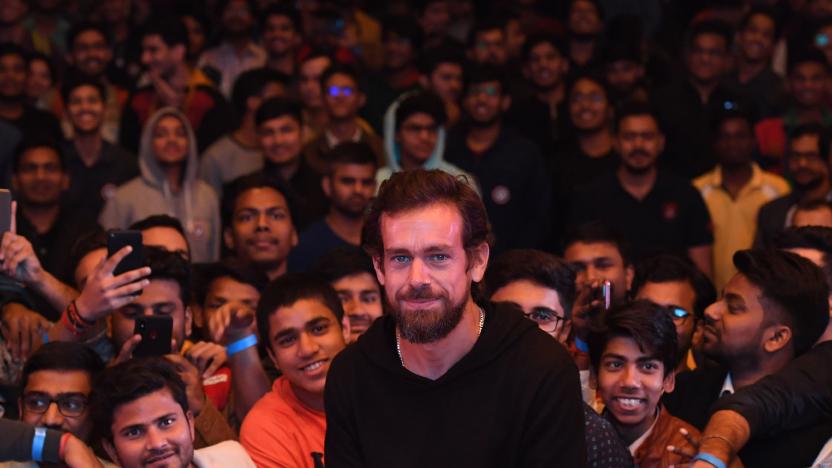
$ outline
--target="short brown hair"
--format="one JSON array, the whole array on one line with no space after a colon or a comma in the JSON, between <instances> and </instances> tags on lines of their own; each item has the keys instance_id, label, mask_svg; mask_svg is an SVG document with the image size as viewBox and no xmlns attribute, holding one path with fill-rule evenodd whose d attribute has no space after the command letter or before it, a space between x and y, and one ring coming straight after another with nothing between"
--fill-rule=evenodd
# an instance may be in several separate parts
<instances>
[{"instance_id":1,"label":"short brown hair","mask_svg":"<svg viewBox=\"0 0 832 468\"><path fill-rule=\"evenodd\" d=\"M456 177L440 170L417 170L396 172L381 185L377 197L370 206L362 232L362 247L372 257L376 258L380 257L384 249L380 223L382 214L392 214L440 203L450 204L458 209L463 221L462 240L466 253L485 242L491 242L490 226L484 204L465 177Z\"/></svg>"}]
</instances>

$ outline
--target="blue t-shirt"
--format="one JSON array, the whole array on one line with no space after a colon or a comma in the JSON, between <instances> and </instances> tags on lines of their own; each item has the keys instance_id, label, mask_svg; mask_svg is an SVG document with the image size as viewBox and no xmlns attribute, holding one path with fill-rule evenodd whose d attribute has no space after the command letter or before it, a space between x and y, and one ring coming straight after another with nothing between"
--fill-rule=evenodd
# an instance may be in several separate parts
<instances>
[{"instance_id":1,"label":"blue t-shirt","mask_svg":"<svg viewBox=\"0 0 832 468\"><path fill-rule=\"evenodd\" d=\"M288 262L288 268L290 272L304 272L309 270L317 263L319 259L337 248L352 245L337 235L323 219L321 219L309 225L300 235L298 244L290 253Z\"/></svg>"}]
</instances>

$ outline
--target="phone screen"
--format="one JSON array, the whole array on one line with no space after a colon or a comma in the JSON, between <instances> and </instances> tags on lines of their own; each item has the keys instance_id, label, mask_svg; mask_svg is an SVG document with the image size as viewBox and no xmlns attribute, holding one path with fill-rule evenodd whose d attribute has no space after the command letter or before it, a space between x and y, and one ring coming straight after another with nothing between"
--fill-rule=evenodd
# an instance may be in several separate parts
<instances>
[{"instance_id":1,"label":"phone screen","mask_svg":"<svg viewBox=\"0 0 832 468\"><path fill-rule=\"evenodd\" d=\"M0 234L11 230L11 203L12 199L10 190L5 189L0 189Z\"/></svg>"},{"instance_id":2,"label":"phone screen","mask_svg":"<svg viewBox=\"0 0 832 468\"><path fill-rule=\"evenodd\" d=\"M112 256L121 249L128 245L132 247L132 252L125 257L115 268L113 275L118 275L128 271L143 267L145 263L142 240L142 235L141 231L131 230L115 230L108 233L108 257Z\"/></svg>"},{"instance_id":3,"label":"phone screen","mask_svg":"<svg viewBox=\"0 0 832 468\"><path fill-rule=\"evenodd\" d=\"M133 357L156 356L160 356L172 353L171 352L172 328L173 324L172 316L143 316L135 318L134 333L142 336L142 339L133 352Z\"/></svg>"}]
</instances>

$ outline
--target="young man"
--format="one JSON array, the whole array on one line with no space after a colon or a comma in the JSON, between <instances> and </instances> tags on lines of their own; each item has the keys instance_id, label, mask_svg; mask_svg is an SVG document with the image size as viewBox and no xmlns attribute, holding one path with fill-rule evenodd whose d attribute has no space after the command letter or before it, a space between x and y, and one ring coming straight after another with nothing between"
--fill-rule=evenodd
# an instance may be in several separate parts
<instances>
[{"instance_id":1,"label":"young man","mask_svg":"<svg viewBox=\"0 0 832 468\"><path fill-rule=\"evenodd\" d=\"M256 112L264 101L274 97L286 95L289 77L269 69L261 68L242 72L233 84L231 99L237 118L238 125L236 129L213 143L201 156L199 168L200 178L209 183L221 197L223 185L243 175L254 172L262 168L263 158L259 142L258 128L255 120Z\"/></svg>"},{"instance_id":2,"label":"young man","mask_svg":"<svg viewBox=\"0 0 832 468\"><path fill-rule=\"evenodd\" d=\"M463 107L468 119L468 124L450 134L445 153L445 160L475 176L480 185L485 205L496 237L495 252L499 252L512 248L534 248L541 247L549 232L549 213L551 205L551 188L539 150L534 144L519 135L505 125L503 117L511 102L502 72L496 68L484 66L467 71ZM517 229L521 224L525 228Z\"/></svg>"},{"instance_id":3,"label":"young man","mask_svg":"<svg viewBox=\"0 0 832 468\"><path fill-rule=\"evenodd\" d=\"M468 49L467 54L470 61L481 65L486 64L494 66L504 66L508 60L508 51L506 33L506 23L505 19L494 17L475 23L468 36Z\"/></svg>"},{"instance_id":4,"label":"young man","mask_svg":"<svg viewBox=\"0 0 832 468\"><path fill-rule=\"evenodd\" d=\"M781 370L798 355L812 347L827 327L829 319L829 292L826 279L820 269L809 260L792 252L746 250L735 253L734 259L738 272L725 287L723 298L705 311L704 352L721 366L702 369L679 377L676 391L669 396L667 403L669 409L680 417L700 428L704 428L710 408L718 400ZM737 455L745 466L809 466L832 433L832 423L827 421L798 430L788 430L776 437L760 434Z\"/></svg>"},{"instance_id":5,"label":"young man","mask_svg":"<svg viewBox=\"0 0 832 468\"><path fill-rule=\"evenodd\" d=\"M102 445L110 458L123 468L137 468L150 465L169 466L195 466L199 468L215 468L231 466L247 468L255 468L254 464L245 451L236 441L228 440L196 450L195 427L197 423L193 412L187 386L178 373L176 365L161 358L149 358L128 361L107 369L96 380L91 400L91 405L94 423Z\"/></svg>"},{"instance_id":6,"label":"young man","mask_svg":"<svg viewBox=\"0 0 832 468\"><path fill-rule=\"evenodd\" d=\"M322 279L307 275L287 275L270 284L264 292L257 309L257 325L259 337L272 361L283 374L274 384L271 391L256 403L244 420L240 433L241 442L258 466L290 466L314 468L321 466L327 422L324 411L324 387L332 360L344 348L349 331L341 325L344 313L340 301L332 288Z\"/></svg>"},{"instance_id":7,"label":"young man","mask_svg":"<svg viewBox=\"0 0 832 468\"><path fill-rule=\"evenodd\" d=\"M798 227L809 226L832 227L832 206L827 200L817 200L797 205L792 218L792 227Z\"/></svg>"},{"instance_id":8,"label":"young man","mask_svg":"<svg viewBox=\"0 0 832 468\"><path fill-rule=\"evenodd\" d=\"M708 208L712 222L714 239L713 257L714 283L720 290L735 272L730 259L734 252L752 247L758 213L763 205L790 192L790 187L782 177L761 169L753 160L755 152L755 143L751 118L745 113L738 111L724 111L716 118L714 148L717 158L717 167L693 181L694 186L699 190Z\"/></svg>"},{"instance_id":9,"label":"young man","mask_svg":"<svg viewBox=\"0 0 832 468\"><path fill-rule=\"evenodd\" d=\"M397 172L381 189L364 226L363 244L373 259L377 277L384 286L391 313L375 323L354 346L344 350L331 365L325 397L327 419L326 464L372 466L402 465L404 453L419 453L418 465L519 466L532 463L578 465L586 459L578 376L566 351L512 307L475 304L470 284L482 280L490 252L487 217L482 201L468 185L439 170ZM510 406L499 403L507 391L515 395ZM520 368L514 364L520 360L534 365ZM480 435L487 433L494 435L487 444ZM482 429L493 426L501 428L497 433ZM490 408L488 418L483 419L483 408ZM395 415L382 408L397 408ZM568 434L556 428L570 427ZM513 375L504 380L498 375Z\"/></svg>"},{"instance_id":10,"label":"young man","mask_svg":"<svg viewBox=\"0 0 832 468\"><path fill-rule=\"evenodd\" d=\"M359 245L364 216L376 189L376 163L375 156L369 146L363 143L346 142L336 145L327 156L329 171L322 179L322 188L329 201L329 211L325 217L311 224L301 232L299 242L290 255L289 266L291 271L301 272L309 270L319 259L338 247Z\"/></svg>"},{"instance_id":11,"label":"young man","mask_svg":"<svg viewBox=\"0 0 832 468\"><path fill-rule=\"evenodd\" d=\"M712 234L709 229L710 220L707 209L698 191L688 182L658 166L658 158L663 153L665 140L657 118L648 105L632 103L616 112L616 133L615 146L621 161L617 170L576 191L571 204L571 226L594 220L602 220L621 232L632 247L633 257L636 261L658 253L670 253L687 256L707 275L712 275Z\"/></svg>"},{"instance_id":12,"label":"young man","mask_svg":"<svg viewBox=\"0 0 832 468\"><path fill-rule=\"evenodd\" d=\"M604 414L628 446L636 466L667 466L683 462L685 458L669 451L668 445L681 449L692 448L680 429L696 439L698 431L691 425L675 417L659 404L662 395L673 391L678 352L675 328L669 311L648 301L637 301L608 312L603 319L603 325L589 336L591 362L597 378L598 391L606 406Z\"/></svg>"},{"instance_id":13,"label":"young man","mask_svg":"<svg viewBox=\"0 0 832 468\"><path fill-rule=\"evenodd\" d=\"M281 4L272 4L262 15L262 42L267 54L266 67L288 76L295 76L297 67L296 60L296 53L303 39L301 18L297 10L292 7Z\"/></svg>"},{"instance_id":14,"label":"young man","mask_svg":"<svg viewBox=\"0 0 832 468\"><path fill-rule=\"evenodd\" d=\"M338 143L349 141L367 143L372 149L380 166L384 163L382 143L378 137L358 115L359 110L364 106L366 97L359 85L358 73L351 68L343 65L330 65L321 76L319 84L321 89L324 108L326 109L328 122L322 132L305 146L303 152L305 161L320 174L326 173L327 155Z\"/></svg>"},{"instance_id":15,"label":"young man","mask_svg":"<svg viewBox=\"0 0 832 468\"><path fill-rule=\"evenodd\" d=\"M286 273L289 253L298 241L287 191L282 183L258 173L242 177L233 182L231 189L226 191L223 202L224 238L225 247L234 253L237 258L267 275L270 281Z\"/></svg>"},{"instance_id":16,"label":"young man","mask_svg":"<svg viewBox=\"0 0 832 468\"><path fill-rule=\"evenodd\" d=\"M425 169L439 169L455 176L465 176L473 186L477 186L473 176L444 160L446 130L445 129L446 120L445 107L439 97L429 92L411 92L403 95L390 106L385 117L385 127L384 136L387 166L379 169L376 176L379 185L389 178L391 174L402 170Z\"/></svg>"},{"instance_id":17,"label":"young man","mask_svg":"<svg viewBox=\"0 0 832 468\"><path fill-rule=\"evenodd\" d=\"M64 152L70 184L67 196L69 204L87 212L97 219L106 202L115 194L116 187L139 175L139 169L135 157L106 138L104 127L110 98L101 82L91 78L79 78L67 80L62 88L62 95L65 111L64 115L72 129L72 137L64 143L62 148Z\"/></svg>"},{"instance_id":18,"label":"young man","mask_svg":"<svg viewBox=\"0 0 832 468\"><path fill-rule=\"evenodd\" d=\"M445 106L445 113L447 117L447 127L453 127L461 119L461 102L463 87L463 77L465 62L465 57L463 49L454 46L454 44L448 43L425 50L421 59L421 74L420 83L423 88L434 93L441 99Z\"/></svg>"},{"instance_id":19,"label":"young man","mask_svg":"<svg viewBox=\"0 0 832 468\"><path fill-rule=\"evenodd\" d=\"M178 219L168 215L153 215L131 224L128 229L141 231L143 245L157 247L169 252L173 252L178 254L190 262L191 256L191 251L184 228Z\"/></svg>"},{"instance_id":20,"label":"young man","mask_svg":"<svg viewBox=\"0 0 832 468\"><path fill-rule=\"evenodd\" d=\"M141 34L141 61L147 72L139 81L138 89L132 93L123 111L120 129L119 143L128 150L138 152L141 133L153 113L163 107L175 107L185 115L196 133L200 152L229 130L228 117L230 111L223 97L214 89L212 81L200 70L189 68L185 61L188 41L187 31L181 21L174 17L161 17L150 19Z\"/></svg>"},{"instance_id":21,"label":"young man","mask_svg":"<svg viewBox=\"0 0 832 468\"><path fill-rule=\"evenodd\" d=\"M716 291L708 278L686 259L669 255L662 255L642 261L636 268L632 289L636 299L646 299L663 306L672 312L672 318L676 329L680 360L676 372L695 369L703 360L701 353L701 337L705 308L716 300Z\"/></svg>"},{"instance_id":22,"label":"young man","mask_svg":"<svg viewBox=\"0 0 832 468\"><path fill-rule=\"evenodd\" d=\"M320 79L324 71L333 63L328 50L313 50L300 60L298 67L298 93L303 106L304 142L310 142L323 133L328 121L328 114L324 106L323 95Z\"/></svg>"}]
</instances>

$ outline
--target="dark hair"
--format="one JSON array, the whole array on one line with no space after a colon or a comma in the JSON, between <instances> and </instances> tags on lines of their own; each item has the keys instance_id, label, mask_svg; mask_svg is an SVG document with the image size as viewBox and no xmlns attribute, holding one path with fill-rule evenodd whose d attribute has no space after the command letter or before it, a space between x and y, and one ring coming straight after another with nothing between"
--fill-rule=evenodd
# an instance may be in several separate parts
<instances>
[{"instance_id":1,"label":"dark hair","mask_svg":"<svg viewBox=\"0 0 832 468\"><path fill-rule=\"evenodd\" d=\"M731 109L721 109L715 114L712 120L712 129L715 133L714 140L719 140L719 131L724 123L731 120L744 120L753 134L754 122L748 110L740 108L733 108Z\"/></svg>"},{"instance_id":2,"label":"dark hair","mask_svg":"<svg viewBox=\"0 0 832 468\"><path fill-rule=\"evenodd\" d=\"M741 20L736 31L742 31L747 27L754 16L762 15L768 17L774 24L774 40L776 41L779 37L782 31L782 25L779 16L773 7L762 5L756 5L751 7Z\"/></svg>"},{"instance_id":3,"label":"dark hair","mask_svg":"<svg viewBox=\"0 0 832 468\"><path fill-rule=\"evenodd\" d=\"M141 36L142 38L155 35L158 35L169 48L182 44L186 49L189 43L187 30L181 19L175 16L163 15L152 18L144 25Z\"/></svg>"},{"instance_id":4,"label":"dark hair","mask_svg":"<svg viewBox=\"0 0 832 468\"><path fill-rule=\"evenodd\" d=\"M82 259L95 250L107 248L107 235L105 231L96 224L91 230L86 232L79 236L72 246L69 254L71 270L68 271L69 277L74 279L74 273ZM78 289L81 285L75 284Z\"/></svg>"},{"instance_id":5,"label":"dark hair","mask_svg":"<svg viewBox=\"0 0 832 468\"><path fill-rule=\"evenodd\" d=\"M362 231L362 246L371 257L380 257L384 251L383 239L381 233L381 215L386 214L394 214L435 204L444 203L454 206L459 212L463 221L462 243L467 253L484 242L489 242L491 238L490 227L485 207L481 199L464 178L453 176L441 170L431 170L418 169L410 171L403 171L395 173L381 184L377 197L371 204Z\"/></svg>"},{"instance_id":6,"label":"dark hair","mask_svg":"<svg viewBox=\"0 0 832 468\"><path fill-rule=\"evenodd\" d=\"M695 294L694 310L692 312L697 319L704 319L704 309L715 302L717 297L716 289L706 275L687 259L675 255L661 254L647 259L639 263L636 268L632 287L632 291L637 292L647 283L686 282L690 285Z\"/></svg>"},{"instance_id":7,"label":"dark hair","mask_svg":"<svg viewBox=\"0 0 832 468\"><path fill-rule=\"evenodd\" d=\"M441 99L435 93L428 91L419 91L410 94L400 101L395 113L395 128L397 132L404 121L414 114L419 113L424 113L430 116L438 126L444 125L446 121L446 113L444 104Z\"/></svg>"},{"instance_id":8,"label":"dark hair","mask_svg":"<svg viewBox=\"0 0 832 468\"><path fill-rule=\"evenodd\" d=\"M724 40L726 52L730 51L732 45L733 31L730 25L720 20L704 20L694 22L690 27L688 35L687 45L688 49L693 48L693 42L700 36L706 34L716 35L720 37Z\"/></svg>"},{"instance_id":9,"label":"dark hair","mask_svg":"<svg viewBox=\"0 0 832 468\"><path fill-rule=\"evenodd\" d=\"M650 116L654 121L659 131L663 132L661 122L654 108L648 103L634 100L632 101L628 101L617 107L615 113L614 127L616 132L620 129L621 122L627 118L635 116Z\"/></svg>"},{"instance_id":10,"label":"dark hair","mask_svg":"<svg viewBox=\"0 0 832 468\"><path fill-rule=\"evenodd\" d=\"M289 4L281 3L273 3L260 15L262 19L261 29L265 29L265 24L268 19L273 16L282 16L288 18L296 33L303 35L303 24L302 19L298 10Z\"/></svg>"},{"instance_id":11,"label":"dark hair","mask_svg":"<svg viewBox=\"0 0 832 468\"><path fill-rule=\"evenodd\" d=\"M410 15L394 15L385 19L382 25L382 37L385 42L389 40L389 35L394 34L400 38L408 40L411 44L414 55L420 51L422 47L423 37L423 31L418 21Z\"/></svg>"},{"instance_id":12,"label":"dark hair","mask_svg":"<svg viewBox=\"0 0 832 468\"><path fill-rule=\"evenodd\" d=\"M471 47L475 46L475 42L478 34L499 29L505 37L505 30L507 23L507 19L503 17L492 15L492 16L476 21L470 31L468 37L468 46Z\"/></svg>"},{"instance_id":13,"label":"dark hair","mask_svg":"<svg viewBox=\"0 0 832 468\"><path fill-rule=\"evenodd\" d=\"M375 279L375 273L371 259L361 248L352 246L345 246L334 250L319 259L313 269L331 283L339 280L345 277L361 273L368 273Z\"/></svg>"},{"instance_id":14,"label":"dark hair","mask_svg":"<svg viewBox=\"0 0 832 468\"><path fill-rule=\"evenodd\" d=\"M19 171L21 162L24 156L29 152L35 149L42 148L46 148L51 150L56 154L62 171L65 171L66 167L65 158L62 150L58 143L48 136L41 134L40 135L27 137L21 140L16 147L12 167L13 171L16 175Z\"/></svg>"},{"instance_id":15,"label":"dark hair","mask_svg":"<svg viewBox=\"0 0 832 468\"><path fill-rule=\"evenodd\" d=\"M824 199L814 199L810 200L804 201L798 203L795 208L795 215L799 211L813 211L823 209L828 209L832 210L832 203Z\"/></svg>"},{"instance_id":16,"label":"dark hair","mask_svg":"<svg viewBox=\"0 0 832 468\"><path fill-rule=\"evenodd\" d=\"M823 67L825 73L829 73L830 67L825 55L821 50L813 46L802 48L803 49L790 50L789 53L787 63L787 75L791 75L799 65L807 63L814 63Z\"/></svg>"},{"instance_id":17,"label":"dark hair","mask_svg":"<svg viewBox=\"0 0 832 468\"><path fill-rule=\"evenodd\" d=\"M44 62L47 66L49 73L50 79L54 87L60 80L56 66L51 57L41 52L35 52L30 52L26 60L27 64L27 67L31 65L32 62L36 61L40 61Z\"/></svg>"},{"instance_id":18,"label":"dark hair","mask_svg":"<svg viewBox=\"0 0 832 468\"><path fill-rule=\"evenodd\" d=\"M428 48L421 55L419 61L419 68L421 73L427 76L431 74L441 65L447 63L455 64L464 69L466 62L464 50L460 45L449 41L446 41L439 45Z\"/></svg>"},{"instance_id":19,"label":"dark hair","mask_svg":"<svg viewBox=\"0 0 832 468\"><path fill-rule=\"evenodd\" d=\"M102 36L109 46L110 44L110 40L109 33L103 25L99 23L85 21L73 25L69 30L66 37L66 44L70 52L74 47L76 38L83 33L89 31L94 31L98 33Z\"/></svg>"},{"instance_id":20,"label":"dark hair","mask_svg":"<svg viewBox=\"0 0 832 468\"><path fill-rule=\"evenodd\" d=\"M268 84L273 83L279 83L285 87L289 87L290 78L286 75L275 70L263 67L245 71L238 76L234 82L232 90L231 100L234 110L238 113L237 117L240 118L245 114L247 101L250 97L259 96Z\"/></svg>"},{"instance_id":21,"label":"dark hair","mask_svg":"<svg viewBox=\"0 0 832 468\"><path fill-rule=\"evenodd\" d=\"M539 45L545 43L549 44L562 56L567 57L565 52L566 48L563 39L556 35L549 33L538 33L532 35L527 38L523 46L522 53L523 62L528 62L533 49Z\"/></svg>"},{"instance_id":22,"label":"dark hair","mask_svg":"<svg viewBox=\"0 0 832 468\"><path fill-rule=\"evenodd\" d=\"M89 86L95 88L100 95L102 101L106 102L107 97L106 88L101 81L92 77L87 77L80 73L71 73L64 82L61 87L61 95L65 107L69 100L71 93L81 86Z\"/></svg>"},{"instance_id":23,"label":"dark hair","mask_svg":"<svg viewBox=\"0 0 832 468\"><path fill-rule=\"evenodd\" d=\"M296 100L285 97L274 97L264 101L258 109L255 115L255 122L258 127L267 121L285 116L293 118L301 126L303 121L302 114L302 107Z\"/></svg>"},{"instance_id":24,"label":"dark hair","mask_svg":"<svg viewBox=\"0 0 832 468\"><path fill-rule=\"evenodd\" d=\"M129 229L142 231L147 229L159 227L169 228L173 229L187 239L185 231L179 219L165 214L159 214L155 215L152 215L132 223L129 227Z\"/></svg>"},{"instance_id":25,"label":"dark hair","mask_svg":"<svg viewBox=\"0 0 832 468\"><path fill-rule=\"evenodd\" d=\"M598 73L593 71L587 71L585 72L580 72L571 77L567 85L567 91L566 95L568 96L572 94L574 88L578 82L584 80L593 82L601 88L610 107L612 104L609 99L610 93L606 80Z\"/></svg>"},{"instance_id":26,"label":"dark hair","mask_svg":"<svg viewBox=\"0 0 832 468\"><path fill-rule=\"evenodd\" d=\"M791 131L789 135L789 143L801 137L808 135L817 136L818 138L818 151L821 158L826 162L830 154L830 139L829 134L826 128L818 124L813 123L811 124L803 124L798 126Z\"/></svg>"},{"instance_id":27,"label":"dark hair","mask_svg":"<svg viewBox=\"0 0 832 468\"><path fill-rule=\"evenodd\" d=\"M632 258L629 245L626 239L622 236L620 232L601 221L591 221L589 222L571 227L567 232L565 237L564 250L571 245L579 242L588 244L599 243L611 244L617 249L625 265L632 265Z\"/></svg>"},{"instance_id":28,"label":"dark hair","mask_svg":"<svg viewBox=\"0 0 832 468\"><path fill-rule=\"evenodd\" d=\"M665 377L674 371L681 357L677 345L677 332L669 309L646 300L638 300L620 306L613 309L606 314L601 325L591 330L588 339L590 360L597 373L600 368L600 362L607 345L612 339L622 337L634 340L641 351L662 362Z\"/></svg>"},{"instance_id":29,"label":"dark hair","mask_svg":"<svg viewBox=\"0 0 832 468\"><path fill-rule=\"evenodd\" d=\"M268 277L261 271L254 268L249 264L242 261L236 258L229 258L218 262L207 264L194 265L194 280L195 299L198 304L204 305L207 295L212 283L218 279L223 278L230 278L237 282L251 286L260 291L264 289L268 283Z\"/></svg>"},{"instance_id":30,"label":"dark hair","mask_svg":"<svg viewBox=\"0 0 832 468\"><path fill-rule=\"evenodd\" d=\"M117 410L122 406L159 391L167 389L176 403L187 413L189 409L186 386L173 364L162 357L153 357L149 358L135 358L108 368L100 373L95 380L91 396L90 411L96 436L111 441L113 437L112 430L113 418Z\"/></svg>"},{"instance_id":31,"label":"dark hair","mask_svg":"<svg viewBox=\"0 0 832 468\"><path fill-rule=\"evenodd\" d=\"M26 51L22 47L15 43L5 42L0 44L0 58L5 57L11 55L17 55L27 66L28 57Z\"/></svg>"},{"instance_id":32,"label":"dark hair","mask_svg":"<svg viewBox=\"0 0 832 468\"><path fill-rule=\"evenodd\" d=\"M185 308L190 304L191 296L191 270L189 262L181 255L175 252L171 252L154 246L143 246L147 266L151 267L151 272L147 279L151 280L165 280L174 281L179 286L180 298Z\"/></svg>"},{"instance_id":33,"label":"dark hair","mask_svg":"<svg viewBox=\"0 0 832 468\"><path fill-rule=\"evenodd\" d=\"M505 96L509 94L505 72L502 68L491 64L482 64L472 63L464 70L464 92L467 94L471 87L475 85L487 82L498 82L500 86L501 95Z\"/></svg>"},{"instance_id":34,"label":"dark hair","mask_svg":"<svg viewBox=\"0 0 832 468\"><path fill-rule=\"evenodd\" d=\"M824 331L829 321L829 288L820 269L810 261L791 252L776 250L740 250L733 255L733 262L738 271L761 290L761 300L767 320L774 320L789 326L793 333L792 345L796 355L802 354L814 344Z\"/></svg>"},{"instance_id":35,"label":"dark hair","mask_svg":"<svg viewBox=\"0 0 832 468\"><path fill-rule=\"evenodd\" d=\"M832 228L817 226L804 226L802 227L791 227L786 229L777 235L774 239L774 247L780 249L791 249L802 248L816 250L822 253L822 259L823 265L820 266L830 290L832 290L832 263L830 260L832 253Z\"/></svg>"},{"instance_id":36,"label":"dark hair","mask_svg":"<svg viewBox=\"0 0 832 468\"><path fill-rule=\"evenodd\" d=\"M576 292L575 279L576 273L574 269L564 261L553 255L542 251L531 249L516 249L506 251L491 262L487 270L482 284L483 298L487 300L499 289L511 283L522 280L526 280L546 288L556 291L567 318L571 318L571 312Z\"/></svg>"},{"instance_id":37,"label":"dark hair","mask_svg":"<svg viewBox=\"0 0 832 468\"><path fill-rule=\"evenodd\" d=\"M73 342L54 341L45 344L36 350L25 363L20 378L20 387L21 393L25 388L32 373L40 371L83 371L89 374L91 381L104 368L104 364L96 352L81 343Z\"/></svg>"},{"instance_id":38,"label":"dark hair","mask_svg":"<svg viewBox=\"0 0 832 468\"><path fill-rule=\"evenodd\" d=\"M371 147L365 142L357 142L348 141L338 144L326 153L327 171L327 175L332 175L335 166L340 164L343 165L351 164L358 165L370 165L377 170L378 163L375 155Z\"/></svg>"},{"instance_id":39,"label":"dark hair","mask_svg":"<svg viewBox=\"0 0 832 468\"><path fill-rule=\"evenodd\" d=\"M282 179L262 172L258 172L242 176L229 183L227 187L223 192L221 203L221 210L223 226L228 226L230 225L237 200L242 194L250 190L262 188L267 188L275 190L286 200L289 213L291 219L295 220L295 200L290 189Z\"/></svg>"},{"instance_id":40,"label":"dark hair","mask_svg":"<svg viewBox=\"0 0 832 468\"><path fill-rule=\"evenodd\" d=\"M340 327L344 312L339 297L330 284L321 276L311 273L291 273L282 276L270 283L263 292L259 301L256 314L258 332L261 342L270 348L271 338L271 332L268 319L282 307L287 307L303 299L316 299L333 313Z\"/></svg>"},{"instance_id":41,"label":"dark hair","mask_svg":"<svg viewBox=\"0 0 832 468\"><path fill-rule=\"evenodd\" d=\"M360 90L361 86L361 82L357 70L353 67L349 65L336 62L334 62L324 70L320 78L320 83L322 87L335 75L344 75L354 82L355 86Z\"/></svg>"}]
</instances>

